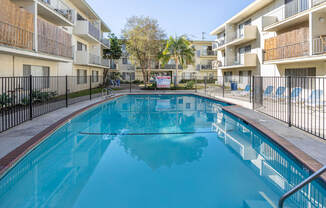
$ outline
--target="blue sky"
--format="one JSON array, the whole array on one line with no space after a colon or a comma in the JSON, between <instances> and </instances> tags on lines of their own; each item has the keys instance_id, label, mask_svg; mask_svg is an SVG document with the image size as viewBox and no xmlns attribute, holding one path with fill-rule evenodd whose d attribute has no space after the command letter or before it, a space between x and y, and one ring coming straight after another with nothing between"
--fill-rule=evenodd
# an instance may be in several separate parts
<instances>
[{"instance_id":1,"label":"blue sky","mask_svg":"<svg viewBox=\"0 0 326 208\"><path fill-rule=\"evenodd\" d=\"M214 37L209 36L209 32L218 26L238 12L254 1L255 0L87 0L88 2L109 26L114 33L119 34L124 26L127 18L134 15L141 16L149 16L157 19L160 25L168 35L178 35L187 34L192 39L201 39L202 35L202 31L206 33L206 39L214 39Z\"/></svg>"}]
</instances>

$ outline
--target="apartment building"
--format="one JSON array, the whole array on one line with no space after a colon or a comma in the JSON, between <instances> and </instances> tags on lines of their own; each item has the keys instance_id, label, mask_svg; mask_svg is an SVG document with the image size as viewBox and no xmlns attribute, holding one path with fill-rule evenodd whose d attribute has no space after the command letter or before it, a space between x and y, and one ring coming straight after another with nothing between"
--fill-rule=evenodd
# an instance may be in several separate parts
<instances>
[{"instance_id":1,"label":"apartment building","mask_svg":"<svg viewBox=\"0 0 326 208\"><path fill-rule=\"evenodd\" d=\"M30 75L39 76L52 76L75 75L73 76L93 75L95 80L102 74L104 69L110 67L109 61L103 58L103 50L109 47L109 41L103 39L103 35L111 30L101 19L87 3L86 0L0 0L0 63L1 65L0 76L26 76Z\"/></svg>"},{"instance_id":2,"label":"apartment building","mask_svg":"<svg viewBox=\"0 0 326 208\"><path fill-rule=\"evenodd\" d=\"M217 59L213 64L218 71L218 75L233 76L259 75L266 76L326 76L326 0L257 0L218 27L210 33L218 38L213 45L213 50L217 52Z\"/></svg>"},{"instance_id":3,"label":"apartment building","mask_svg":"<svg viewBox=\"0 0 326 208\"><path fill-rule=\"evenodd\" d=\"M179 65L178 76L178 80L180 81L183 79L187 80L194 79L195 75L202 78L206 76L211 78L216 77L217 73L216 69L213 68L213 63L216 59L217 52L212 50L213 41L200 40L192 41L192 45L195 49L195 61L194 65L187 65L187 68L183 69L183 67ZM122 46L123 55L121 59L116 62L118 63L111 68L110 72L119 72L123 79L129 80L129 73L132 80L143 80L143 75L141 69L133 65L127 53L125 45ZM159 75L176 76L176 65L172 59L170 62L164 65L160 63L153 63L151 70L152 74Z\"/></svg>"}]
</instances>

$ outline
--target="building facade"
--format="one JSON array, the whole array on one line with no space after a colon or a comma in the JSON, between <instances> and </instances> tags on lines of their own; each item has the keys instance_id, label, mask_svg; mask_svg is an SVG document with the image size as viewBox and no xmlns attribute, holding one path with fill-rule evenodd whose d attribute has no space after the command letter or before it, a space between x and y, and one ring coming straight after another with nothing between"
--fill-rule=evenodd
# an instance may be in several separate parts
<instances>
[{"instance_id":1,"label":"building facade","mask_svg":"<svg viewBox=\"0 0 326 208\"><path fill-rule=\"evenodd\" d=\"M100 76L103 74L103 70L110 67L109 61L103 58L103 50L109 48L109 41L102 38L106 32L110 32L109 28L87 3L86 0L0 0L0 61L1 65L0 76L26 76L30 75L39 76L82 76L87 75Z\"/></svg>"},{"instance_id":2,"label":"building facade","mask_svg":"<svg viewBox=\"0 0 326 208\"><path fill-rule=\"evenodd\" d=\"M216 59L217 52L212 50L213 41L199 40L201 41L192 41L192 46L195 50L194 64L188 65L184 70L182 66L179 66L178 73L178 81L194 79L195 75L200 78L209 77L214 77L217 75L217 71L213 67L213 63ZM143 75L141 69L132 64L127 52L124 44L122 47L123 54L121 59L117 61L116 65L112 66L110 71L120 73L122 78L128 80L130 75L132 80L143 80ZM151 73L154 75L163 75L175 77L176 73L176 65L172 59L167 64L153 63L151 69Z\"/></svg>"},{"instance_id":3,"label":"building facade","mask_svg":"<svg viewBox=\"0 0 326 208\"><path fill-rule=\"evenodd\" d=\"M211 32L211 34L217 37L216 41L213 45L213 50L217 52L217 59L213 64L219 75L230 76L262 75L263 76L326 76L326 0L257 0Z\"/></svg>"}]
</instances>

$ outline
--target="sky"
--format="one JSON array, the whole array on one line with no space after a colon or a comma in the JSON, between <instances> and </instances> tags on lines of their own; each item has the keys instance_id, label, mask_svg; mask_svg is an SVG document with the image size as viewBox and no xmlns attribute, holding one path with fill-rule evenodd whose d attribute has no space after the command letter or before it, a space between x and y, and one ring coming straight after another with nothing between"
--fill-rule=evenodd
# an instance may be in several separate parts
<instances>
[{"instance_id":1,"label":"sky","mask_svg":"<svg viewBox=\"0 0 326 208\"><path fill-rule=\"evenodd\" d=\"M190 39L198 40L202 40L202 32L205 32L205 39L212 40L216 38L209 35L210 32L254 1L255 0L87 0L92 7L107 24L112 31L119 36L128 18L132 16L148 16L157 19L159 24L167 35L182 35L186 34Z\"/></svg>"}]
</instances>

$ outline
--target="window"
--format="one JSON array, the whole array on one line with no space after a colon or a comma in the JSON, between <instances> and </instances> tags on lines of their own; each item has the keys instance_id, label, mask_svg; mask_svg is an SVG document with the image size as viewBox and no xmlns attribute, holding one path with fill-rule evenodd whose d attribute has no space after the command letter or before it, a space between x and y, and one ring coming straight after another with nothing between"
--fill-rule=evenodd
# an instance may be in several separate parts
<instances>
[{"instance_id":1,"label":"window","mask_svg":"<svg viewBox=\"0 0 326 208\"><path fill-rule=\"evenodd\" d=\"M77 51L87 51L87 45L84 44L80 42L77 42Z\"/></svg>"},{"instance_id":2,"label":"window","mask_svg":"<svg viewBox=\"0 0 326 208\"><path fill-rule=\"evenodd\" d=\"M23 76L29 76L31 75L39 78L33 80L33 89L40 89L49 88L50 82L49 73L50 75L50 68L46 66L39 66L27 65L23 65ZM27 81L25 84L24 82L24 88L27 89L29 88Z\"/></svg>"},{"instance_id":3,"label":"window","mask_svg":"<svg viewBox=\"0 0 326 208\"><path fill-rule=\"evenodd\" d=\"M86 84L87 82L87 71L85 70L78 69L77 72L77 84Z\"/></svg>"},{"instance_id":4,"label":"window","mask_svg":"<svg viewBox=\"0 0 326 208\"><path fill-rule=\"evenodd\" d=\"M92 82L98 82L99 80L99 72L94 70L92 72Z\"/></svg>"},{"instance_id":5,"label":"window","mask_svg":"<svg viewBox=\"0 0 326 208\"><path fill-rule=\"evenodd\" d=\"M122 58L122 64L128 64L128 58Z\"/></svg>"}]
</instances>

